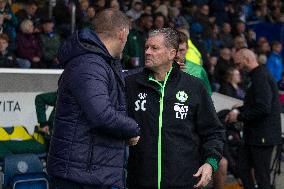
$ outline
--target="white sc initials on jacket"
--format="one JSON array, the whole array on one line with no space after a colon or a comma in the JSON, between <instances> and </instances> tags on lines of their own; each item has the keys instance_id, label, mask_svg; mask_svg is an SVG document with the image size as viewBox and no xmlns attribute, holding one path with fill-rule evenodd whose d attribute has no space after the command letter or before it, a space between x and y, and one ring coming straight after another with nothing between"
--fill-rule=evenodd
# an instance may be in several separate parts
<instances>
[{"instance_id":1,"label":"white sc initials on jacket","mask_svg":"<svg viewBox=\"0 0 284 189\"><path fill-rule=\"evenodd\" d=\"M146 111L146 109L145 105L147 101L146 100L147 94L145 93L139 93L138 96L138 100L135 101L135 111L140 111L138 110Z\"/></svg>"}]
</instances>

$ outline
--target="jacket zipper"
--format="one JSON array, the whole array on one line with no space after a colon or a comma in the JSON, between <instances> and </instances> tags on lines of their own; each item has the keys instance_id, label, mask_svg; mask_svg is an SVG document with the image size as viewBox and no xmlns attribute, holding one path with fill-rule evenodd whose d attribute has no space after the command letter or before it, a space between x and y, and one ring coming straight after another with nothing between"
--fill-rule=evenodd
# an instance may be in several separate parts
<instances>
[{"instance_id":1,"label":"jacket zipper","mask_svg":"<svg viewBox=\"0 0 284 189\"><path fill-rule=\"evenodd\" d=\"M158 84L160 87L160 99L159 104L160 102L159 120L159 125L158 142L158 189L162 188L161 187L162 164L162 142L161 144L162 138L162 126L163 122L162 122L164 103L163 105L164 99L165 87L169 76L172 70L172 66L171 68L166 75L163 85L158 81L153 78L154 77L150 77L149 80L154 82Z\"/></svg>"}]
</instances>

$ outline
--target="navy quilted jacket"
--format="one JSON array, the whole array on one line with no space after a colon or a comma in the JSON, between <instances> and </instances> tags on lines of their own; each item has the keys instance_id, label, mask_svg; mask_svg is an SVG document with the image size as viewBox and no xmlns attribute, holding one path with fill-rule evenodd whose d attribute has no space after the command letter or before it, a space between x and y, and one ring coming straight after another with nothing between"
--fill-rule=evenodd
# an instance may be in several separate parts
<instances>
[{"instance_id":1,"label":"navy quilted jacket","mask_svg":"<svg viewBox=\"0 0 284 189\"><path fill-rule=\"evenodd\" d=\"M92 30L86 29L72 35L62 46L59 51L59 59L65 68L59 86L53 134L51 141L47 169L48 173L53 176L62 178L81 183L97 186L114 186L118 188L125 188L125 178L124 171L126 159L126 145L125 141L130 138L137 136L139 132L139 128L134 120L126 116L126 111L124 91L125 84L121 72L121 66L111 56L104 45Z\"/></svg>"}]
</instances>

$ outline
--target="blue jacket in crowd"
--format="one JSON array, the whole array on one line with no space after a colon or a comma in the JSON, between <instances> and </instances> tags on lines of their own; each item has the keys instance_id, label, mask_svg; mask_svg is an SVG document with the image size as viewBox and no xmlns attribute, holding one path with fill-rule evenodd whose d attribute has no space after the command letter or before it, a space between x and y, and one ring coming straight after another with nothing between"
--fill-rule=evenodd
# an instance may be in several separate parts
<instances>
[{"instance_id":1,"label":"blue jacket in crowd","mask_svg":"<svg viewBox=\"0 0 284 189\"><path fill-rule=\"evenodd\" d=\"M283 70L282 59L281 54L275 53L277 52L272 52L269 57L267 63L267 67L270 71L274 79L277 81L281 80Z\"/></svg>"},{"instance_id":2,"label":"blue jacket in crowd","mask_svg":"<svg viewBox=\"0 0 284 189\"><path fill-rule=\"evenodd\" d=\"M126 111L124 90L125 86L124 80L121 74L121 66L109 53L105 46L94 32L88 28L72 35L60 48L58 58L65 68L59 85L55 119L48 160L47 170L50 175L80 183L96 186L113 186L117 188L125 188L125 178L124 171L126 159L126 145L125 141L138 135L139 128L134 120L126 116Z\"/></svg>"}]
</instances>

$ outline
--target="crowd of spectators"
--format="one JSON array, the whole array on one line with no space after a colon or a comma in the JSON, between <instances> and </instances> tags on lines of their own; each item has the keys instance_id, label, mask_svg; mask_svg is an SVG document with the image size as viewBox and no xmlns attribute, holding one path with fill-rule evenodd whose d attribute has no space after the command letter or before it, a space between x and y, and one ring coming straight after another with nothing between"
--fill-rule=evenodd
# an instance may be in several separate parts
<instances>
[{"instance_id":1,"label":"crowd of spectators","mask_svg":"<svg viewBox=\"0 0 284 189\"><path fill-rule=\"evenodd\" d=\"M172 27L178 29L186 29L190 34L190 38L202 55L203 65L208 74L213 91L227 91L228 84L236 90L240 99L244 96L241 92L245 82L245 78L236 78L238 84L232 84L233 74L237 74L233 67L232 56L239 48L248 47L256 53L261 64L266 64L276 80L281 86L282 82L283 63L281 54L282 46L281 41L269 41L265 36L256 38L256 32L251 28L247 27L249 23L284 23L284 3L280 0L165 0L57 0L52 12L52 18L49 17L49 1L43 0L0 0L0 67L41 68L62 68L56 57L57 50L63 40L71 34L71 3L76 3L76 30L91 27L94 15L102 9L109 8L119 9L126 13L132 23L132 28L128 37L128 41L124 50L122 58L124 69L130 69L144 64L144 45L148 31L153 28ZM245 75L241 73L240 77Z\"/></svg>"}]
</instances>

